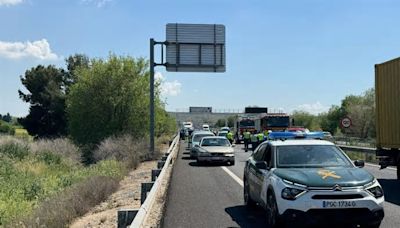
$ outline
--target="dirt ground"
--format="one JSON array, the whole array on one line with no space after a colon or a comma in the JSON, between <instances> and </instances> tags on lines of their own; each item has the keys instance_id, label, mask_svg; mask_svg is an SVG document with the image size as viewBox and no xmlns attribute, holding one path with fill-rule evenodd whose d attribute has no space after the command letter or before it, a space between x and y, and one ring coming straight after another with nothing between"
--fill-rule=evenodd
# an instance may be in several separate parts
<instances>
[{"instance_id":1,"label":"dirt ground","mask_svg":"<svg viewBox=\"0 0 400 228\"><path fill-rule=\"evenodd\" d=\"M140 199L141 183L151 181L151 170L157 167L157 161L148 161L140 164L138 168L132 171L120 182L120 186L118 190L107 199L106 201L95 207L84 216L74 221L70 227L75 228L92 228L117 227L117 213L118 209L129 209L133 208L138 209L140 208Z\"/></svg>"}]
</instances>

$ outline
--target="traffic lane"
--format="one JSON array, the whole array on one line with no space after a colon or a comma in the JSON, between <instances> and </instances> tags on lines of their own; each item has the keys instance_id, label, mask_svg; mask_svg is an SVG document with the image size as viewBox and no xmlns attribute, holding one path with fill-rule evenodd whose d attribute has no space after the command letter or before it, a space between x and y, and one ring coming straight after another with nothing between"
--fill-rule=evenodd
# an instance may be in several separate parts
<instances>
[{"instance_id":1,"label":"traffic lane","mask_svg":"<svg viewBox=\"0 0 400 228\"><path fill-rule=\"evenodd\" d=\"M375 165L367 164L364 168L377 178L382 187L384 191L385 199L384 207L385 213L385 217L382 223L382 227L400 227L400 193L400 181L396 179L396 170L392 168L388 169L379 170L379 166Z\"/></svg>"},{"instance_id":2,"label":"traffic lane","mask_svg":"<svg viewBox=\"0 0 400 228\"><path fill-rule=\"evenodd\" d=\"M252 211L247 210L243 205L243 191L241 186L232 178L224 172L220 165L198 166L195 160L190 159L186 144L182 144L179 155L175 163L168 193L165 216L164 215L163 227L262 227L266 223L264 213L258 210Z\"/></svg>"},{"instance_id":3,"label":"traffic lane","mask_svg":"<svg viewBox=\"0 0 400 228\"><path fill-rule=\"evenodd\" d=\"M400 206L400 181L396 180L396 169L390 168L380 170L378 165L371 164L367 164L364 168L377 178L379 182L384 190L385 196L385 201L384 205L385 213L385 217L382 223L381 227L400 227L400 220L399 216ZM228 167L236 176L243 180L243 173L245 165L245 162L252 152L245 152L243 145L235 145L235 153L236 159L235 166Z\"/></svg>"},{"instance_id":4,"label":"traffic lane","mask_svg":"<svg viewBox=\"0 0 400 228\"><path fill-rule=\"evenodd\" d=\"M243 144L236 144L234 148L235 152L235 165L233 166L229 166L228 169L233 172L236 176L243 180L243 176L246 160L251 156L252 152L252 150L245 151L244 146Z\"/></svg>"}]
</instances>

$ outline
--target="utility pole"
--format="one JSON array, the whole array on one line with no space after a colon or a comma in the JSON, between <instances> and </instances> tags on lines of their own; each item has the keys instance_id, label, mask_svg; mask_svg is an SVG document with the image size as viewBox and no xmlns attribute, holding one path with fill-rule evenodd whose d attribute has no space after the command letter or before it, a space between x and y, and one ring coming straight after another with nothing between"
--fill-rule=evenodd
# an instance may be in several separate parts
<instances>
[{"instance_id":1,"label":"utility pole","mask_svg":"<svg viewBox=\"0 0 400 228\"><path fill-rule=\"evenodd\" d=\"M154 58L154 45L155 43L153 38L151 38L150 41L150 153L154 154L155 148L155 144L154 140L155 136L155 122L154 103L154 65L155 67Z\"/></svg>"}]
</instances>

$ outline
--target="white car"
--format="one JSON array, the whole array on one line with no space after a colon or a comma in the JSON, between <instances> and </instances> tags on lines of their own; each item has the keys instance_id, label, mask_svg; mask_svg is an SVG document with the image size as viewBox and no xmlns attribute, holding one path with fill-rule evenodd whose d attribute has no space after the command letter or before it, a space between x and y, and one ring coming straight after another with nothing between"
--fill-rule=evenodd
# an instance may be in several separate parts
<instances>
[{"instance_id":1,"label":"white car","mask_svg":"<svg viewBox=\"0 0 400 228\"><path fill-rule=\"evenodd\" d=\"M283 223L287 223L291 227L297 227L301 224L307 227L317 225L341 227L345 225L367 227L379 227L384 215L383 205L384 201L384 196L382 188L378 182L370 173L363 169L364 161L358 161L352 162L349 158L339 147L328 141L311 139L295 140L288 140L280 139L275 141L271 140L261 144L246 162L244 173L244 200L247 207L257 204L266 209L268 227L279 227Z\"/></svg>"},{"instance_id":2,"label":"white car","mask_svg":"<svg viewBox=\"0 0 400 228\"><path fill-rule=\"evenodd\" d=\"M219 133L218 131L218 136L226 137L229 132L227 131L220 131Z\"/></svg>"},{"instance_id":3,"label":"white car","mask_svg":"<svg viewBox=\"0 0 400 228\"><path fill-rule=\"evenodd\" d=\"M216 136L210 137L204 137L201 141L198 147L197 161L199 164L207 162L217 162L228 163L231 165L235 165L235 158L233 146L231 145L229 141L226 137Z\"/></svg>"},{"instance_id":4,"label":"white car","mask_svg":"<svg viewBox=\"0 0 400 228\"><path fill-rule=\"evenodd\" d=\"M202 127L203 130L206 131L210 131L209 125L205 124L203 124Z\"/></svg>"},{"instance_id":5,"label":"white car","mask_svg":"<svg viewBox=\"0 0 400 228\"><path fill-rule=\"evenodd\" d=\"M190 156L191 158L195 158L197 157L198 149L198 145L199 145L202 138L208 136L215 136L212 132L208 131L195 131L192 135L190 147Z\"/></svg>"}]
</instances>

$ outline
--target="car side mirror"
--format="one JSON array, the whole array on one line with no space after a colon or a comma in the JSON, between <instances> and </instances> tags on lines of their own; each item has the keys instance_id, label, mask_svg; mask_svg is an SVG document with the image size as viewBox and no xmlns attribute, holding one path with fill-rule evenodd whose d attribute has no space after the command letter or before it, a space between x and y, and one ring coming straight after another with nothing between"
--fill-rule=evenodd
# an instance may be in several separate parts
<instances>
[{"instance_id":1,"label":"car side mirror","mask_svg":"<svg viewBox=\"0 0 400 228\"><path fill-rule=\"evenodd\" d=\"M201 147L197 144L195 145L193 146L195 147Z\"/></svg>"},{"instance_id":2,"label":"car side mirror","mask_svg":"<svg viewBox=\"0 0 400 228\"><path fill-rule=\"evenodd\" d=\"M265 169L266 171L267 167L267 163L264 161L257 161L255 164L255 165L257 168L258 169Z\"/></svg>"},{"instance_id":3,"label":"car side mirror","mask_svg":"<svg viewBox=\"0 0 400 228\"><path fill-rule=\"evenodd\" d=\"M365 165L365 164L364 160L356 160L355 162L354 160L354 165L359 168L363 168Z\"/></svg>"}]
</instances>

